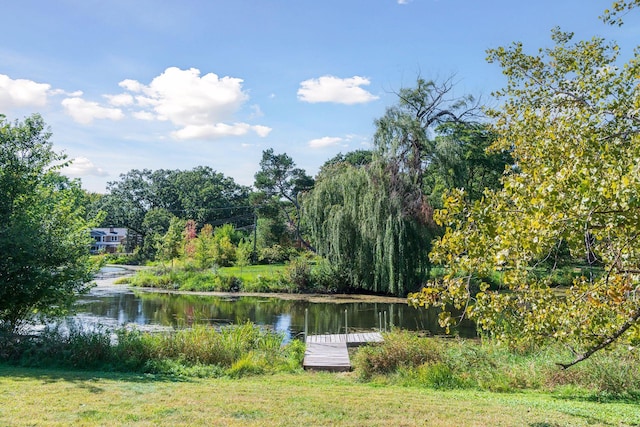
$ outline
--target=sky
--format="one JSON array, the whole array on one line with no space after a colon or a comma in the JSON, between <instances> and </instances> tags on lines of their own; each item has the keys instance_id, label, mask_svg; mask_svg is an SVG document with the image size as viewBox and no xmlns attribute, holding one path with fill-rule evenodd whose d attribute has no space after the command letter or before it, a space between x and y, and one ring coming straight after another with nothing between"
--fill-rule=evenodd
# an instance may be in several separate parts
<instances>
[{"instance_id":1,"label":"sky","mask_svg":"<svg viewBox=\"0 0 640 427\"><path fill-rule=\"evenodd\" d=\"M628 56L640 40L640 11L628 15L622 28L606 26L598 18L611 2L579 0L206 0L23 0L4 3L0 38L0 110L11 122L39 112L50 127L55 152L64 152L74 163L62 172L72 178L80 178L84 189L105 194L108 182L133 169L188 169L206 165L244 185L252 185L263 151L272 147L277 154L286 153L313 177L324 162L338 154L360 149L370 149L376 121L396 102L399 89L413 86L418 77L438 81L453 78L453 96L473 95L494 106L496 102L490 94L505 84L499 65L486 63L486 50L520 41L530 53L551 45L550 32L556 26L575 33L576 40L598 36L617 41Z\"/></svg>"}]
</instances>

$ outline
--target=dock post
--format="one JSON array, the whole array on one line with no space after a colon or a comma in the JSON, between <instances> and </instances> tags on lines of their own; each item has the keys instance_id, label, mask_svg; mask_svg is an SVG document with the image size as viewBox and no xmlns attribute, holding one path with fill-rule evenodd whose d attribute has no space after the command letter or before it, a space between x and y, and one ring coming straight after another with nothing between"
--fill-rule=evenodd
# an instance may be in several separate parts
<instances>
[{"instance_id":1,"label":"dock post","mask_svg":"<svg viewBox=\"0 0 640 427\"><path fill-rule=\"evenodd\" d=\"M382 312L378 312L379 324L379 331L382 332Z\"/></svg>"},{"instance_id":2,"label":"dock post","mask_svg":"<svg viewBox=\"0 0 640 427\"><path fill-rule=\"evenodd\" d=\"M305 344L306 344L308 332L308 308L305 308L305 312L304 327L304 340Z\"/></svg>"},{"instance_id":3,"label":"dock post","mask_svg":"<svg viewBox=\"0 0 640 427\"><path fill-rule=\"evenodd\" d=\"M384 331L387 332L387 311L384 311Z\"/></svg>"},{"instance_id":4,"label":"dock post","mask_svg":"<svg viewBox=\"0 0 640 427\"><path fill-rule=\"evenodd\" d=\"M348 318L347 314L347 310L346 308L344 312L345 314L345 343L348 343L348 322L347 324Z\"/></svg>"}]
</instances>

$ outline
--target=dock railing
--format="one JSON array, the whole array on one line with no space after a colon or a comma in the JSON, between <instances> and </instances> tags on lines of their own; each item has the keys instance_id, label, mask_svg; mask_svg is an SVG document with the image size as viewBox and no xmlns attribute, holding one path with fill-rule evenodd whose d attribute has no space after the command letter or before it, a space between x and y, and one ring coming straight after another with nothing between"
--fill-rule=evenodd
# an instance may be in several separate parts
<instances>
[{"instance_id":1,"label":"dock railing","mask_svg":"<svg viewBox=\"0 0 640 427\"><path fill-rule=\"evenodd\" d=\"M378 320L378 332L387 332L387 311L381 311L376 313ZM309 309L305 308L304 326L303 337L304 341L306 342L309 335ZM349 343L348 309L344 309L344 330L345 342ZM341 327L339 327L337 333L339 336ZM375 331L375 323L373 328Z\"/></svg>"}]
</instances>

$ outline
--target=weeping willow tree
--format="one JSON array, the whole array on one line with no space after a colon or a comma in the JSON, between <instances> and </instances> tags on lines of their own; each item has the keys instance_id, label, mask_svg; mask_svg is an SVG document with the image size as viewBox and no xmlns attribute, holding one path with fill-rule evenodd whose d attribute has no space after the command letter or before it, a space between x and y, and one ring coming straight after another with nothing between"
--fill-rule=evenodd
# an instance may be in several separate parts
<instances>
[{"instance_id":1,"label":"weeping willow tree","mask_svg":"<svg viewBox=\"0 0 640 427\"><path fill-rule=\"evenodd\" d=\"M428 272L430 244L437 231L432 220L432 209L425 191L432 180L426 177L437 172L444 152L438 149L437 137L438 129L449 124L461 124L473 116L477 106L471 97L458 98L452 95L453 86L450 79L440 83L418 79L415 87L402 89L398 94L399 102L387 110L384 116L376 121L373 160L364 166L335 162L325 168L318 178L315 189L305 198L303 215L312 240L320 255L325 256L335 267L344 270L352 288L402 295L421 286Z\"/></svg>"},{"instance_id":2,"label":"weeping willow tree","mask_svg":"<svg viewBox=\"0 0 640 427\"><path fill-rule=\"evenodd\" d=\"M402 201L390 191L390 176L383 163L375 162L365 167L357 167L342 164L331 167L317 183L313 191L303 198L303 217L310 236L319 254L328 259L332 265L346 276L351 288L399 295L403 295L421 285L428 270L428 253L430 241L433 237L432 228L403 213Z\"/></svg>"}]
</instances>

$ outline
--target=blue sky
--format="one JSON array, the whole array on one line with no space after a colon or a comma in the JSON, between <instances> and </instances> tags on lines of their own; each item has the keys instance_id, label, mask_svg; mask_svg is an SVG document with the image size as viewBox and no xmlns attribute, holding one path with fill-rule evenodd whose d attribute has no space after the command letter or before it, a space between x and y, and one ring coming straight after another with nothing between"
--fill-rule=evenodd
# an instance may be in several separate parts
<instances>
[{"instance_id":1,"label":"blue sky","mask_svg":"<svg viewBox=\"0 0 640 427\"><path fill-rule=\"evenodd\" d=\"M270 148L288 154L312 176L324 162L338 153L371 147L375 119L396 102L395 92L414 83L417 76L439 80L454 76L456 95L473 94L492 104L491 92L505 84L499 67L485 62L486 50L521 40L530 53L550 44L550 29L557 25L583 39L596 35L617 41L628 56L640 40L638 12L629 15L623 28L605 26L598 18L610 1L560 0L517 1L489 0L212 0L204 1L130 0L20 0L3 4L3 24L0 28L0 111L13 121L38 111L51 128L55 151L64 151L75 163L64 173L82 179L84 189L103 193L107 182L132 169L190 169L199 165L207 165L245 185L251 185L263 150Z\"/></svg>"}]
</instances>

